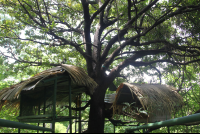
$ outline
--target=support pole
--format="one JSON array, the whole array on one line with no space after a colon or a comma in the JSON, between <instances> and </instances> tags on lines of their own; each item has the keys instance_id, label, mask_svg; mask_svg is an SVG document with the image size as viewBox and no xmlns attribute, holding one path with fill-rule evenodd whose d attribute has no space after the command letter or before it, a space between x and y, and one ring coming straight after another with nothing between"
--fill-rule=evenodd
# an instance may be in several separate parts
<instances>
[{"instance_id":1,"label":"support pole","mask_svg":"<svg viewBox=\"0 0 200 134\"><path fill-rule=\"evenodd\" d=\"M70 133L72 133L72 120L71 107L71 78L69 76L69 111L70 125Z\"/></svg>"}]
</instances>

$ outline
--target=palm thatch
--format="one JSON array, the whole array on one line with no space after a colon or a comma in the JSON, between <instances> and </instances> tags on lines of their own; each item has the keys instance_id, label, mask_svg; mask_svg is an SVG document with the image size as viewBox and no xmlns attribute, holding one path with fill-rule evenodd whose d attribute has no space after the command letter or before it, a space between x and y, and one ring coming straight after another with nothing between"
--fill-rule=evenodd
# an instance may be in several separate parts
<instances>
[{"instance_id":1,"label":"palm thatch","mask_svg":"<svg viewBox=\"0 0 200 134\"><path fill-rule=\"evenodd\" d=\"M18 109L19 109L19 105L20 101L19 97L21 92L23 91L30 98L34 98L36 101L44 95L44 89L45 91L47 87L48 89L47 93L48 92L52 92L51 89L53 88L54 82L50 82L44 83L45 80L48 80L55 77L62 76L67 76L69 75L72 81L71 88L72 86L72 94L73 92L72 98L75 98L77 94L83 93L84 92L88 92L91 94L93 94L94 89L97 85L95 81L87 75L83 69L72 65L62 64L63 65L59 66L49 69L37 74L34 76L26 80L12 86L8 88L2 89L0 92L0 110L2 106L6 105L7 108ZM66 82L70 79L64 78L66 79L62 79L58 80L57 88L57 92L56 103L63 103L68 102L69 95L69 91L68 87L69 83ZM48 103L48 100L52 100L52 96L51 96L46 95L49 97L47 101Z\"/></svg>"},{"instance_id":2,"label":"palm thatch","mask_svg":"<svg viewBox=\"0 0 200 134\"><path fill-rule=\"evenodd\" d=\"M97 85L96 82L85 73L85 70L79 67L74 66L65 64L62 64L62 68L69 73L72 80L72 81L78 85L83 86L85 86L89 88L91 94L93 94L94 89Z\"/></svg>"},{"instance_id":3,"label":"palm thatch","mask_svg":"<svg viewBox=\"0 0 200 134\"><path fill-rule=\"evenodd\" d=\"M147 122L154 122L169 119L171 118L171 115L174 110L181 107L183 103L182 98L178 93L177 93L175 88L167 85L159 85L143 84L139 84L121 83L121 84L116 91L116 95L114 100L110 99L114 97L106 96L107 103L109 100L112 104L113 101L113 114L121 114L128 115L132 117L137 119L137 121L146 123ZM125 105L124 103L128 103L128 106L127 104Z\"/></svg>"}]
</instances>

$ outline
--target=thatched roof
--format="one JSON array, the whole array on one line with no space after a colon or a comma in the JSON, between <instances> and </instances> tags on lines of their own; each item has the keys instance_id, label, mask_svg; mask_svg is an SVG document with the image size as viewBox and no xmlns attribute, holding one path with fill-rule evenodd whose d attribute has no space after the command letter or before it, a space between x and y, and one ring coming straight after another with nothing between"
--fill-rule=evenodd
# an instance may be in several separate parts
<instances>
[{"instance_id":1,"label":"thatched roof","mask_svg":"<svg viewBox=\"0 0 200 134\"><path fill-rule=\"evenodd\" d=\"M176 91L174 87L166 85L162 85L154 84L156 85L146 84L139 84L133 83L135 84L125 83L121 83L121 84L116 91L115 99L114 100L110 99L113 98L114 94L106 97L107 102L110 102L109 101L114 104L113 105L114 114L117 114L121 112L120 109L124 109L124 113L125 112L135 118L140 122L153 122L163 120L170 119L171 117L172 112L179 107L180 108L183 103L182 98ZM124 108L128 106L123 105L124 102L129 103L130 107L126 108ZM145 114L145 109L147 112L146 116ZM139 113L141 110L143 114Z\"/></svg>"},{"instance_id":2,"label":"thatched roof","mask_svg":"<svg viewBox=\"0 0 200 134\"><path fill-rule=\"evenodd\" d=\"M46 87L53 87L54 83L55 82L50 82L44 83L45 80L51 79L55 77L62 76L67 76L69 75L72 81L72 91L74 95L79 94L83 92L88 92L91 94L93 94L94 89L97 85L95 81L87 75L83 69L72 65L62 64L63 65L59 66L49 69L37 74L34 76L26 80L12 86L11 87L0 90L0 108L4 105L8 105L13 107L19 107L19 97L21 92L23 91L29 93L29 97L31 94L35 92L39 95L42 90ZM65 92L69 92L67 88L68 88L68 85L66 85L68 79L64 78L66 79L60 79L57 83L57 92L61 92L59 98L58 95L56 101L62 102L67 100Z\"/></svg>"}]
</instances>

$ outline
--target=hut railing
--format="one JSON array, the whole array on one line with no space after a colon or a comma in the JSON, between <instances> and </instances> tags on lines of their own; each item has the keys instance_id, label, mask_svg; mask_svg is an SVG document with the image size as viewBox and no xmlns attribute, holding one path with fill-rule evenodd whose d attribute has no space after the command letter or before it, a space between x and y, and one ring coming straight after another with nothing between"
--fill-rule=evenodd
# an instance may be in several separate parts
<instances>
[{"instance_id":1,"label":"hut railing","mask_svg":"<svg viewBox=\"0 0 200 134\"><path fill-rule=\"evenodd\" d=\"M36 130L47 131L53 132L55 130L48 128L42 127L31 125L18 122L6 120L4 119L0 119L0 126L3 127L9 127L13 128L26 129Z\"/></svg>"},{"instance_id":2,"label":"hut railing","mask_svg":"<svg viewBox=\"0 0 200 134\"><path fill-rule=\"evenodd\" d=\"M162 121L154 123L150 123L146 125L138 126L133 127L129 129L126 129L126 133L130 133L141 129L145 130L143 129L148 129L152 128L150 129L156 128L163 127L167 126L168 127L168 131L169 133L169 128L170 126L179 125L187 125L189 123L199 122L200 124L200 113L195 114L191 115L178 118L167 120L166 121Z\"/></svg>"}]
</instances>

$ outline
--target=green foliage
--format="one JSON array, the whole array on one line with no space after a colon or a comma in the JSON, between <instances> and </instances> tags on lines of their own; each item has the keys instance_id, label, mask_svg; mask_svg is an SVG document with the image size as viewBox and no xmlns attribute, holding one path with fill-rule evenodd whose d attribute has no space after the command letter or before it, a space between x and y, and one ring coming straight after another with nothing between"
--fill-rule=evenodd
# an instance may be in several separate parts
<instances>
[{"instance_id":1,"label":"green foliage","mask_svg":"<svg viewBox=\"0 0 200 134\"><path fill-rule=\"evenodd\" d=\"M66 133L66 126L62 125L64 124L58 123L56 121L55 126L55 133Z\"/></svg>"}]
</instances>

